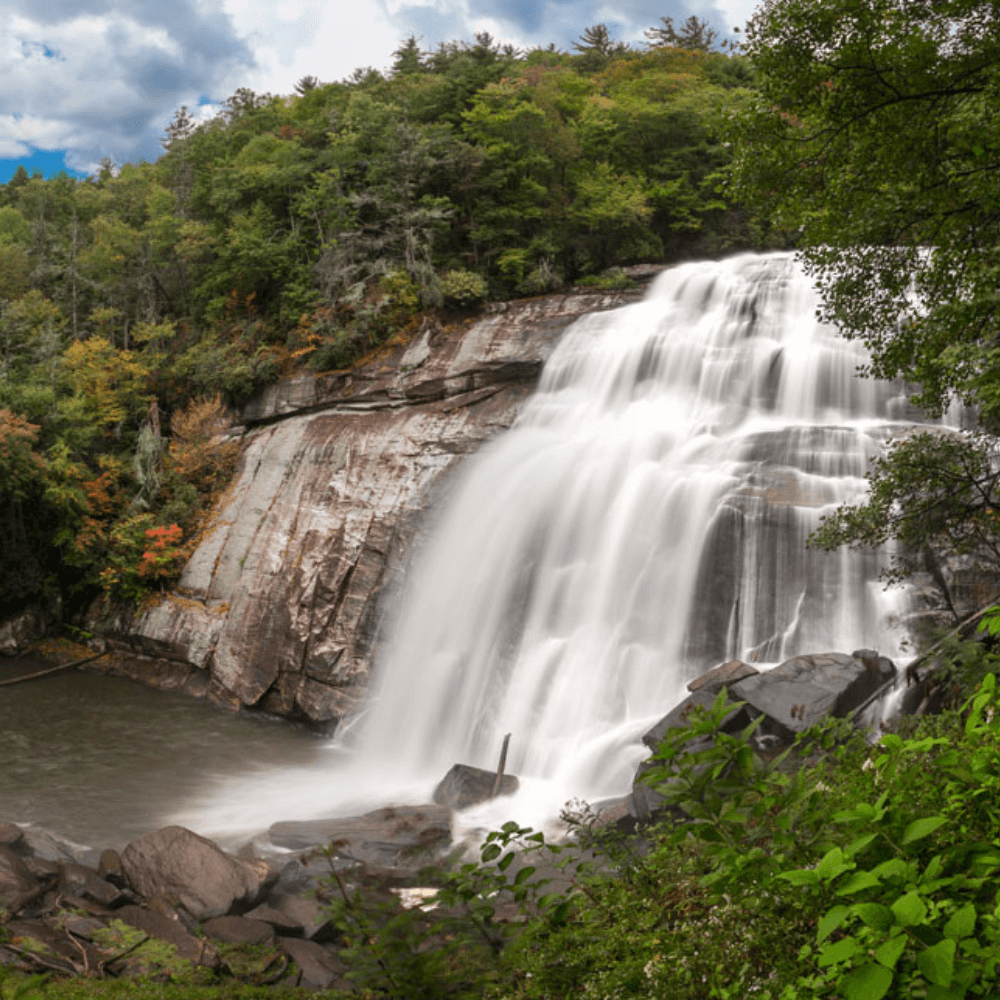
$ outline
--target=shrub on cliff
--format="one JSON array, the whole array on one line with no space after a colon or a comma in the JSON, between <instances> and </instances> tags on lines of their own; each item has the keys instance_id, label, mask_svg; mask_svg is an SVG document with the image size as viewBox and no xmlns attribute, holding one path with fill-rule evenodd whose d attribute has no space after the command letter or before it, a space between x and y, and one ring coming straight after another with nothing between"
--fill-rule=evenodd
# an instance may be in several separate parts
<instances>
[{"instance_id":1,"label":"shrub on cliff","mask_svg":"<svg viewBox=\"0 0 1000 1000\"><path fill-rule=\"evenodd\" d=\"M455 309L469 309L479 305L489 297L489 288L485 279L477 273L465 270L451 270L444 273L439 280L439 288L445 307Z\"/></svg>"}]
</instances>

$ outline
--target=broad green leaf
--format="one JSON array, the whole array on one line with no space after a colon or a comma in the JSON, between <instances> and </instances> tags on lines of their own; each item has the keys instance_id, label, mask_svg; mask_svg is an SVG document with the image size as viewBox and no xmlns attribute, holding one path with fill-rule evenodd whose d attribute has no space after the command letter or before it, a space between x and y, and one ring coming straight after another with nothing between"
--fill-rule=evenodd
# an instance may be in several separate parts
<instances>
[{"instance_id":1,"label":"broad green leaf","mask_svg":"<svg viewBox=\"0 0 1000 1000\"><path fill-rule=\"evenodd\" d=\"M842 986L845 1000L880 1000L888 991L892 983L893 973L889 969L877 964L869 962L853 971L843 981Z\"/></svg>"},{"instance_id":2,"label":"broad green leaf","mask_svg":"<svg viewBox=\"0 0 1000 1000\"><path fill-rule=\"evenodd\" d=\"M877 961L888 968L894 968L900 956L906 948L907 940L906 934L900 934L885 941L875 952L875 957Z\"/></svg>"},{"instance_id":3,"label":"broad green leaf","mask_svg":"<svg viewBox=\"0 0 1000 1000\"><path fill-rule=\"evenodd\" d=\"M845 849L845 856L852 857L866 849L877 836L873 833L869 833L861 836L852 841Z\"/></svg>"},{"instance_id":4,"label":"broad green leaf","mask_svg":"<svg viewBox=\"0 0 1000 1000\"><path fill-rule=\"evenodd\" d=\"M788 881L794 885L817 885L820 881L820 877L814 869L807 869L805 870L794 870L786 872L780 874L779 877Z\"/></svg>"},{"instance_id":5,"label":"broad green leaf","mask_svg":"<svg viewBox=\"0 0 1000 1000\"><path fill-rule=\"evenodd\" d=\"M910 823L906 828L903 835L902 843L907 844L923 838L929 835L946 823L947 819L942 816L936 816L916 820Z\"/></svg>"},{"instance_id":6,"label":"broad green leaf","mask_svg":"<svg viewBox=\"0 0 1000 1000\"><path fill-rule=\"evenodd\" d=\"M939 986L946 987L950 985L953 973L953 965L956 946L955 941L947 938L921 952L917 955L917 964L920 971L931 983Z\"/></svg>"},{"instance_id":7,"label":"broad green leaf","mask_svg":"<svg viewBox=\"0 0 1000 1000\"><path fill-rule=\"evenodd\" d=\"M882 931L887 930L894 924L894 917L892 912L887 906L872 902L854 904L853 911L868 927Z\"/></svg>"},{"instance_id":8,"label":"broad green leaf","mask_svg":"<svg viewBox=\"0 0 1000 1000\"><path fill-rule=\"evenodd\" d=\"M823 948L817 960L817 964L822 968L851 958L861 950L857 940L852 937L845 937Z\"/></svg>"},{"instance_id":9,"label":"broad green leaf","mask_svg":"<svg viewBox=\"0 0 1000 1000\"><path fill-rule=\"evenodd\" d=\"M832 932L841 926L850 912L849 906L839 905L834 907L823 916L818 923L817 936L817 943L821 942L827 938Z\"/></svg>"},{"instance_id":10,"label":"broad green leaf","mask_svg":"<svg viewBox=\"0 0 1000 1000\"><path fill-rule=\"evenodd\" d=\"M975 867L983 867L990 868L1000 866L1000 852L993 850L977 853L971 860L971 865Z\"/></svg>"},{"instance_id":11,"label":"broad green leaf","mask_svg":"<svg viewBox=\"0 0 1000 1000\"><path fill-rule=\"evenodd\" d=\"M528 865L519 870L515 876L513 884L516 886L520 885L533 875L536 871L536 867Z\"/></svg>"},{"instance_id":12,"label":"broad green leaf","mask_svg":"<svg viewBox=\"0 0 1000 1000\"><path fill-rule=\"evenodd\" d=\"M966 903L963 907L953 914L944 927L944 933L946 937L955 940L970 936L974 930L977 916L975 906L971 903Z\"/></svg>"},{"instance_id":13,"label":"broad green leaf","mask_svg":"<svg viewBox=\"0 0 1000 1000\"><path fill-rule=\"evenodd\" d=\"M513 852L508 852L498 863L498 870L504 871L513 863L515 856Z\"/></svg>"},{"instance_id":14,"label":"broad green leaf","mask_svg":"<svg viewBox=\"0 0 1000 1000\"><path fill-rule=\"evenodd\" d=\"M905 926L911 926L921 923L926 916L926 905L917 893L911 892L899 898L891 907L893 913L899 923Z\"/></svg>"},{"instance_id":15,"label":"broad green leaf","mask_svg":"<svg viewBox=\"0 0 1000 1000\"><path fill-rule=\"evenodd\" d=\"M872 873L881 879L896 880L901 880L906 878L907 872L907 865L901 858L892 858L872 869Z\"/></svg>"},{"instance_id":16,"label":"broad green leaf","mask_svg":"<svg viewBox=\"0 0 1000 1000\"><path fill-rule=\"evenodd\" d=\"M502 852L502 848L496 843L486 844L482 850L481 854L483 862L487 863L496 859Z\"/></svg>"},{"instance_id":17,"label":"broad green leaf","mask_svg":"<svg viewBox=\"0 0 1000 1000\"><path fill-rule=\"evenodd\" d=\"M935 880L943 869L943 862L940 855L935 855L928 864L921 879L922 883Z\"/></svg>"},{"instance_id":18,"label":"broad green leaf","mask_svg":"<svg viewBox=\"0 0 1000 1000\"><path fill-rule=\"evenodd\" d=\"M838 847L828 851L816 866L815 871L824 881L831 881L844 872L854 868L853 863L846 863L843 858L843 850Z\"/></svg>"},{"instance_id":19,"label":"broad green leaf","mask_svg":"<svg viewBox=\"0 0 1000 1000\"><path fill-rule=\"evenodd\" d=\"M836 890L837 895L849 895L881 884L879 877L872 872L862 870L853 872L847 880L841 885Z\"/></svg>"},{"instance_id":20,"label":"broad green leaf","mask_svg":"<svg viewBox=\"0 0 1000 1000\"><path fill-rule=\"evenodd\" d=\"M849 822L859 820L869 820L874 819L877 815L877 809L868 803L858 803L852 809L840 811L834 814L834 821L839 822Z\"/></svg>"}]
</instances>

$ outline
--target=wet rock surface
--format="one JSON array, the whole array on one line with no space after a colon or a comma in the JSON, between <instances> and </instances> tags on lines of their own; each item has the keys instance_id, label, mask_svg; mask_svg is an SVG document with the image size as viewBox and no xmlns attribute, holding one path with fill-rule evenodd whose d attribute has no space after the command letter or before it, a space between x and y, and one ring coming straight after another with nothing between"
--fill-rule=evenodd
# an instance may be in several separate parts
<instances>
[{"instance_id":1,"label":"wet rock surface","mask_svg":"<svg viewBox=\"0 0 1000 1000\"><path fill-rule=\"evenodd\" d=\"M463 809L494 797L494 786L497 790L496 794L501 796L514 794L520 788L517 776L504 774L498 782L496 773L483 769L463 764L455 764L435 789L432 797L434 802L456 810Z\"/></svg>"},{"instance_id":2,"label":"wet rock surface","mask_svg":"<svg viewBox=\"0 0 1000 1000\"><path fill-rule=\"evenodd\" d=\"M261 901L267 889L277 881L277 873L264 861L245 861L226 853L211 841L179 826L171 826L144 836L130 843L122 853L123 868L130 884L144 896L174 898L195 918L215 917L228 913L235 907L249 909Z\"/></svg>"},{"instance_id":3,"label":"wet rock surface","mask_svg":"<svg viewBox=\"0 0 1000 1000\"><path fill-rule=\"evenodd\" d=\"M445 806L433 804L424 806L391 806L357 817L299 822L283 822L275 824L269 830L270 841L277 846L293 850L306 848L319 844L331 844L339 857L350 861L383 867L397 867L425 863L451 842L450 823L451 811Z\"/></svg>"},{"instance_id":4,"label":"wet rock surface","mask_svg":"<svg viewBox=\"0 0 1000 1000\"><path fill-rule=\"evenodd\" d=\"M735 735L760 718L754 737L754 750L768 760L793 743L796 735L829 717L844 718L851 716L860 724L866 724L863 712L894 684L898 674L892 661L872 650L861 649L849 655L840 653L809 654L794 657L771 669L761 671L736 659L720 665L688 683L690 694L643 736L643 742L654 751L670 729L684 727L695 708L708 709L724 689L728 710L717 730ZM647 761L639 765L633 785L631 810L642 823L651 820L663 807L663 797L642 780L654 765ZM713 738L708 735L691 739L684 750L694 754L710 746Z\"/></svg>"},{"instance_id":5,"label":"wet rock surface","mask_svg":"<svg viewBox=\"0 0 1000 1000\"><path fill-rule=\"evenodd\" d=\"M447 474L463 458L512 423L563 330L580 315L615 307L642 293L571 293L506 304L474 323L422 329L408 342L391 345L352 371L290 379L267 389L238 415L246 430L237 478L216 513L214 524L190 559L175 592L137 616L95 606L89 626L107 642L112 654L100 666L170 690L179 690L232 707L249 706L324 726L351 712L367 685L371 649L377 640L377 606L394 588L406 555L419 542L420 514L447 486Z\"/></svg>"},{"instance_id":6,"label":"wet rock surface","mask_svg":"<svg viewBox=\"0 0 1000 1000\"><path fill-rule=\"evenodd\" d=\"M106 850L94 865L64 858L52 862L34 853L29 841L60 843L68 855L74 848L55 837L39 838L36 831L0 823L0 908L5 912L0 964L30 971L103 978L140 977L203 985L235 979L252 984L280 984L317 989L347 985L339 935L331 920L329 889L334 869L347 894L359 889L380 894L391 905L403 905L383 884L415 885L417 860L388 868L359 864L343 850L350 845L336 840L326 853L315 852L329 829L314 827L315 837L299 836L310 849L275 860L232 855L208 840L180 827L168 827L136 839L120 854ZM448 812L430 804L422 810L400 807L394 821L402 842L406 828L422 843L425 830L433 828L449 847ZM376 820L360 816L352 829L371 828ZM442 852L420 854L420 865Z\"/></svg>"}]
</instances>

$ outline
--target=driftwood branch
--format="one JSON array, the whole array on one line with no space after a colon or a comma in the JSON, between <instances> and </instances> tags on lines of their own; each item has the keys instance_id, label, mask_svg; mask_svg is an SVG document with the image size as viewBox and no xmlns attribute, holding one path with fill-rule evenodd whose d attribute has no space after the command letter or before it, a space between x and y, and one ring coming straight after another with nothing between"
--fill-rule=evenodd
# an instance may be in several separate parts
<instances>
[{"instance_id":1,"label":"driftwood branch","mask_svg":"<svg viewBox=\"0 0 1000 1000\"><path fill-rule=\"evenodd\" d=\"M68 663L19 677L0 681L0 687L8 686L39 678L84 665L106 655L107 651L102 652Z\"/></svg>"},{"instance_id":2,"label":"driftwood branch","mask_svg":"<svg viewBox=\"0 0 1000 1000\"><path fill-rule=\"evenodd\" d=\"M498 766L491 793L490 798L495 798L499 794L504 774L507 755L511 734L507 733L504 737Z\"/></svg>"}]
</instances>

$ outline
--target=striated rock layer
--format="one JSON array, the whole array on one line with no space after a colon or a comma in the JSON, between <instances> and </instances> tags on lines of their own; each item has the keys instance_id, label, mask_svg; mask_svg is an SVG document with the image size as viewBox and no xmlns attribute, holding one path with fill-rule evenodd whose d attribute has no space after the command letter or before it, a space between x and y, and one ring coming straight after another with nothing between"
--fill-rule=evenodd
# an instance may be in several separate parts
<instances>
[{"instance_id":1,"label":"striated rock layer","mask_svg":"<svg viewBox=\"0 0 1000 1000\"><path fill-rule=\"evenodd\" d=\"M564 328L581 315L622 305L637 293L574 293L508 304L469 326L423 329L408 343L389 348L351 372L291 379L268 389L240 414L247 427L237 477L181 577L177 591L139 615L93 613L91 625L113 649L113 668L145 682L321 724L346 716L365 689L379 624L379 609L419 531L420 516L455 463L512 423Z\"/></svg>"}]
</instances>

